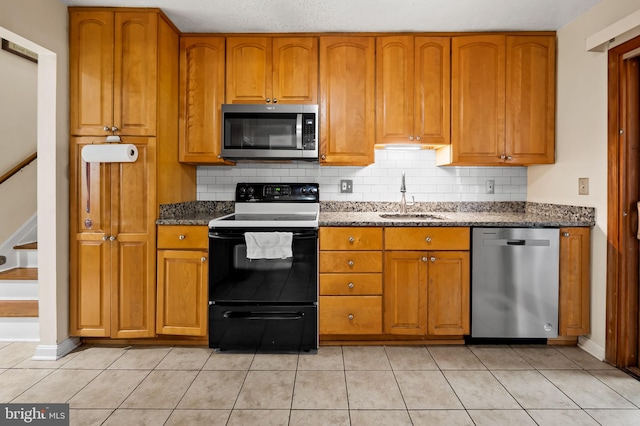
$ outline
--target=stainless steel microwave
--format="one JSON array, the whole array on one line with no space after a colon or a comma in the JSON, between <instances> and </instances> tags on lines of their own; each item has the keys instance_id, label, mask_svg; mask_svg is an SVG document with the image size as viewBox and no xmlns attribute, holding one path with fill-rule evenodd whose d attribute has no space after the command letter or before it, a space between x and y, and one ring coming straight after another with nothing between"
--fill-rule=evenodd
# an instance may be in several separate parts
<instances>
[{"instance_id":1,"label":"stainless steel microwave","mask_svg":"<svg viewBox=\"0 0 640 426\"><path fill-rule=\"evenodd\" d=\"M222 104L222 139L221 154L223 158L231 160L251 159L256 160L299 160L318 161L318 105L273 104L269 105L259 104Z\"/></svg>"}]
</instances>

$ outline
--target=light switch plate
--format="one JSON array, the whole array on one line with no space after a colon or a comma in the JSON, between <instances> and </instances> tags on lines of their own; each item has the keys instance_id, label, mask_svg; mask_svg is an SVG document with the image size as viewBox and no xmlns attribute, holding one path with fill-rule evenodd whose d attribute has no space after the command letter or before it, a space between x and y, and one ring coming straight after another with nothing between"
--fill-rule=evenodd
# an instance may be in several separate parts
<instances>
[{"instance_id":1,"label":"light switch plate","mask_svg":"<svg viewBox=\"0 0 640 426\"><path fill-rule=\"evenodd\" d=\"M352 193L353 191L353 181L351 180L341 180L340 183L340 192L343 193Z\"/></svg>"},{"instance_id":2,"label":"light switch plate","mask_svg":"<svg viewBox=\"0 0 640 426\"><path fill-rule=\"evenodd\" d=\"M579 191L579 195L588 195L589 193L589 178L580 178L578 179Z\"/></svg>"}]
</instances>

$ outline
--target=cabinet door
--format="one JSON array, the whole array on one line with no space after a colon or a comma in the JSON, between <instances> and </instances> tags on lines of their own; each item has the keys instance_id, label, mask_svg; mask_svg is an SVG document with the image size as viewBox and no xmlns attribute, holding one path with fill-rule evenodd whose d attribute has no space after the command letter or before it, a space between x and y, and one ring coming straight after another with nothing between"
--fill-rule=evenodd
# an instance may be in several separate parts
<instances>
[{"instance_id":1,"label":"cabinet door","mask_svg":"<svg viewBox=\"0 0 640 426\"><path fill-rule=\"evenodd\" d=\"M504 154L505 128L505 36L481 36L457 37L452 38L452 115L451 120L452 154L451 161L455 163L492 165L504 163L500 157Z\"/></svg>"},{"instance_id":2,"label":"cabinet door","mask_svg":"<svg viewBox=\"0 0 640 426\"><path fill-rule=\"evenodd\" d=\"M157 261L158 268L157 315L156 330L158 334L164 334L198 336L205 336L207 332L208 304L207 290L208 264L206 251L184 250L159 250Z\"/></svg>"},{"instance_id":3,"label":"cabinet door","mask_svg":"<svg viewBox=\"0 0 640 426\"><path fill-rule=\"evenodd\" d=\"M555 36L507 36L506 41L506 100L506 153L511 162L521 164L535 164L554 163L555 156Z\"/></svg>"},{"instance_id":4,"label":"cabinet door","mask_svg":"<svg viewBox=\"0 0 640 426\"><path fill-rule=\"evenodd\" d=\"M445 251L439 252L428 252L428 309L428 335L465 335L470 333L470 261L469 252Z\"/></svg>"},{"instance_id":5,"label":"cabinet door","mask_svg":"<svg viewBox=\"0 0 640 426\"><path fill-rule=\"evenodd\" d=\"M182 37L180 43L180 76L179 161L184 162L215 164L229 164L220 158L221 118L221 106L224 102L224 90L225 46L223 37Z\"/></svg>"},{"instance_id":6,"label":"cabinet door","mask_svg":"<svg viewBox=\"0 0 640 426\"><path fill-rule=\"evenodd\" d=\"M388 37L377 37L376 43L376 142L380 144L397 143L409 143L414 141L414 38L410 36L392 36Z\"/></svg>"},{"instance_id":7,"label":"cabinet door","mask_svg":"<svg viewBox=\"0 0 640 426\"><path fill-rule=\"evenodd\" d=\"M418 143L433 145L448 145L450 141L451 65L451 58L450 37L415 37L415 47L414 120L413 135Z\"/></svg>"},{"instance_id":8,"label":"cabinet door","mask_svg":"<svg viewBox=\"0 0 640 426\"><path fill-rule=\"evenodd\" d=\"M132 163L111 163L111 234L114 238L113 245L113 256L111 262L112 337L121 338L150 337L155 335L155 313L156 275L155 260L156 256L155 229L155 221L157 216L155 189L155 140L151 138L129 138L126 142L133 143L137 146L139 154L137 161Z\"/></svg>"},{"instance_id":9,"label":"cabinet door","mask_svg":"<svg viewBox=\"0 0 640 426\"><path fill-rule=\"evenodd\" d=\"M85 163L81 156L82 148L90 143L94 138L71 138L70 149L70 233L70 334L74 336L110 337L110 318L111 244L108 238L110 231L110 182L109 165L98 163Z\"/></svg>"},{"instance_id":10,"label":"cabinet door","mask_svg":"<svg viewBox=\"0 0 640 426\"><path fill-rule=\"evenodd\" d=\"M328 37L320 37L320 106L321 136L320 149L321 163L328 165L367 165L374 162L375 114L375 39L371 37Z\"/></svg>"},{"instance_id":11,"label":"cabinet door","mask_svg":"<svg viewBox=\"0 0 640 426\"><path fill-rule=\"evenodd\" d=\"M73 10L69 12L70 67L69 71L70 97L70 135L104 135L112 133L104 130L105 126L111 127L113 123L113 100L114 18L113 12L82 11Z\"/></svg>"},{"instance_id":12,"label":"cabinet door","mask_svg":"<svg viewBox=\"0 0 640 426\"><path fill-rule=\"evenodd\" d=\"M590 228L560 228L560 264L559 327L559 336L576 336L588 334L590 329Z\"/></svg>"},{"instance_id":13,"label":"cabinet door","mask_svg":"<svg viewBox=\"0 0 640 426\"><path fill-rule=\"evenodd\" d=\"M425 335L427 331L427 264L425 252L409 251L387 251L385 255L384 296L384 332L392 334L413 335Z\"/></svg>"},{"instance_id":14,"label":"cabinet door","mask_svg":"<svg viewBox=\"0 0 640 426\"><path fill-rule=\"evenodd\" d=\"M154 136L156 131L158 56L158 17L157 13L137 12L117 12L115 16L114 61L114 124L118 129L118 134L125 135Z\"/></svg>"},{"instance_id":15,"label":"cabinet door","mask_svg":"<svg viewBox=\"0 0 640 426\"><path fill-rule=\"evenodd\" d=\"M271 39L267 37L227 37L227 46L226 78L227 82L226 103L267 103L267 98L270 98L272 91Z\"/></svg>"},{"instance_id":16,"label":"cabinet door","mask_svg":"<svg viewBox=\"0 0 640 426\"><path fill-rule=\"evenodd\" d=\"M314 37L276 37L272 39L273 49L273 80L272 103L301 104L317 104L318 94L318 39Z\"/></svg>"}]
</instances>

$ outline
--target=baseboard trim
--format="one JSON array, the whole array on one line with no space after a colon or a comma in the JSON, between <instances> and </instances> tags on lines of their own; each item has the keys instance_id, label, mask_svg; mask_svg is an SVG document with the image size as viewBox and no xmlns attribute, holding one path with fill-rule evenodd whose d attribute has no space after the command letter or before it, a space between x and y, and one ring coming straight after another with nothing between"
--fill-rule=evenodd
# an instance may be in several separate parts
<instances>
[{"instance_id":1,"label":"baseboard trim","mask_svg":"<svg viewBox=\"0 0 640 426\"><path fill-rule=\"evenodd\" d=\"M39 345L36 349L34 354L31 360L46 361L54 361L65 356L79 346L81 343L80 339L76 337L72 337L67 339L59 344L55 345Z\"/></svg>"},{"instance_id":2,"label":"baseboard trim","mask_svg":"<svg viewBox=\"0 0 640 426\"><path fill-rule=\"evenodd\" d=\"M596 358L601 361L605 361L605 348L602 347L589 338L582 336L578 336L578 347L579 347Z\"/></svg>"}]
</instances>

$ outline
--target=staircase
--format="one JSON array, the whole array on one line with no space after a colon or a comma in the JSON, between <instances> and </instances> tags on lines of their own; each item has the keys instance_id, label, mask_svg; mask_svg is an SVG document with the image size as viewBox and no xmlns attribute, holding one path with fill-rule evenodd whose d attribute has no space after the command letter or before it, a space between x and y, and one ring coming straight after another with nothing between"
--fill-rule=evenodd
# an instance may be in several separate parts
<instances>
[{"instance_id":1,"label":"staircase","mask_svg":"<svg viewBox=\"0 0 640 426\"><path fill-rule=\"evenodd\" d=\"M0 341L39 341L38 287L37 248L37 242L13 246L17 261L17 266L8 270L0 271Z\"/></svg>"}]
</instances>

